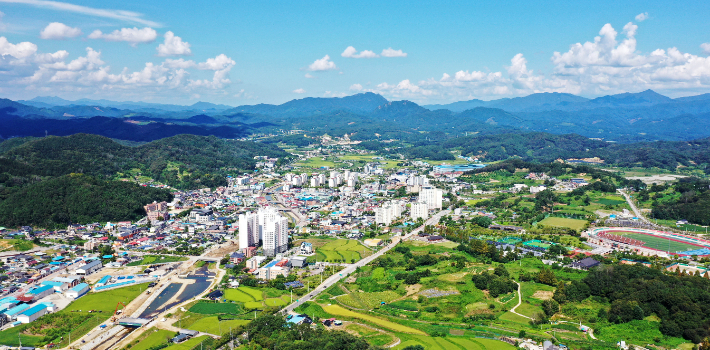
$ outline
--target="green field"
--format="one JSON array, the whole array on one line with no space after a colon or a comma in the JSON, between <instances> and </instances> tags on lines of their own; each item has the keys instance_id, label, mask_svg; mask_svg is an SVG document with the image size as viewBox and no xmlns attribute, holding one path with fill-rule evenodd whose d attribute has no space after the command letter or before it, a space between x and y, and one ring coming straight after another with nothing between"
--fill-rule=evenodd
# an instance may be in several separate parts
<instances>
[{"instance_id":1,"label":"green field","mask_svg":"<svg viewBox=\"0 0 710 350\"><path fill-rule=\"evenodd\" d=\"M249 310L262 308L264 303L255 301L251 301L249 302L244 303L245 308Z\"/></svg>"},{"instance_id":2,"label":"green field","mask_svg":"<svg viewBox=\"0 0 710 350\"><path fill-rule=\"evenodd\" d=\"M455 337L453 336L445 337L408 336L410 339L403 342L394 348L395 350L403 349L409 346L421 345L427 350L458 350L462 349L471 350L512 350L516 348L509 344L497 340L482 338L477 338Z\"/></svg>"},{"instance_id":3,"label":"green field","mask_svg":"<svg viewBox=\"0 0 710 350\"><path fill-rule=\"evenodd\" d=\"M230 329L234 330L241 326L248 324L251 321L247 320L229 320L219 321L217 316L212 316L203 318L197 321L190 326L190 329L206 333L217 335L223 335L229 333Z\"/></svg>"},{"instance_id":4,"label":"green field","mask_svg":"<svg viewBox=\"0 0 710 350\"><path fill-rule=\"evenodd\" d=\"M669 240L661 237L632 232L609 232L612 234L623 236L642 241L646 243L644 246L650 248L664 251L677 252L700 249L701 247L685 243Z\"/></svg>"},{"instance_id":5,"label":"green field","mask_svg":"<svg viewBox=\"0 0 710 350\"><path fill-rule=\"evenodd\" d=\"M326 261L333 262L344 261L349 263L353 260L358 261L362 258L360 253L368 251L366 247L362 246L357 240L351 240L339 239L327 242L326 244L316 248L316 259L319 261Z\"/></svg>"},{"instance_id":6,"label":"green field","mask_svg":"<svg viewBox=\"0 0 710 350\"><path fill-rule=\"evenodd\" d=\"M548 217L538 223L541 225L557 227L563 227L570 228L576 230L582 230L588 222L586 220L572 219L566 218L552 217Z\"/></svg>"},{"instance_id":7,"label":"green field","mask_svg":"<svg viewBox=\"0 0 710 350\"><path fill-rule=\"evenodd\" d=\"M176 333L171 331L159 329L152 328L145 332L150 334L149 335L140 340L136 345L130 348L132 350L147 350L154 347L167 343Z\"/></svg>"},{"instance_id":8,"label":"green field","mask_svg":"<svg viewBox=\"0 0 710 350\"><path fill-rule=\"evenodd\" d=\"M337 305L328 305L323 307L323 310L328 313L338 316L342 316L355 318L370 322L378 326L399 332L425 335L425 333L417 329L412 328L386 320L364 314L354 312Z\"/></svg>"},{"instance_id":9,"label":"green field","mask_svg":"<svg viewBox=\"0 0 710 350\"><path fill-rule=\"evenodd\" d=\"M184 261L188 259L186 257L166 256L146 255L148 256L144 256L142 260L129 263L127 266L133 266L144 265L157 264Z\"/></svg>"},{"instance_id":10,"label":"green field","mask_svg":"<svg viewBox=\"0 0 710 350\"><path fill-rule=\"evenodd\" d=\"M203 341L209 337L207 336L199 336L201 337L192 338L182 343L172 345L164 349L171 350L191 350L201 343Z\"/></svg>"},{"instance_id":11,"label":"green field","mask_svg":"<svg viewBox=\"0 0 710 350\"><path fill-rule=\"evenodd\" d=\"M243 286L236 289L227 289L225 292L224 298L228 300L246 303L249 302L258 302L263 300L263 293L259 289Z\"/></svg>"},{"instance_id":12,"label":"green field","mask_svg":"<svg viewBox=\"0 0 710 350\"><path fill-rule=\"evenodd\" d=\"M238 314L242 312L241 308L237 304L229 303L219 303L203 302L199 302L191 307L189 310L191 312L201 314Z\"/></svg>"}]
</instances>

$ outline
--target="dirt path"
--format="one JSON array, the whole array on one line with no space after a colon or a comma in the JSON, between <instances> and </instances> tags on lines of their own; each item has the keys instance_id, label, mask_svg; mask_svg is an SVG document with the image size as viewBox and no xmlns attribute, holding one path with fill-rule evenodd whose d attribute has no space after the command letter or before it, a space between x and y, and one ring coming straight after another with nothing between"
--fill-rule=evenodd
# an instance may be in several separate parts
<instances>
[{"instance_id":1,"label":"dirt path","mask_svg":"<svg viewBox=\"0 0 710 350\"><path fill-rule=\"evenodd\" d=\"M518 303L509 311L519 316L523 317L527 319L531 319L530 317L523 315L515 311L517 307L521 305L522 303L521 285L517 282L516 283L518 286L518 299L519 299Z\"/></svg>"}]
</instances>

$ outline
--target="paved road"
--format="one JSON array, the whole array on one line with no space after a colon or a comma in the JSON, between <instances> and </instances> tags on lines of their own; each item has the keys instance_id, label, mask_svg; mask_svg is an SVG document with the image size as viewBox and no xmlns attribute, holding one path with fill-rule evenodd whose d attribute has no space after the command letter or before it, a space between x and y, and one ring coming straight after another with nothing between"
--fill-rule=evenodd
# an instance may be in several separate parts
<instances>
[{"instance_id":1,"label":"paved road","mask_svg":"<svg viewBox=\"0 0 710 350\"><path fill-rule=\"evenodd\" d=\"M527 319L531 319L530 317L523 315L515 311L517 307L521 305L522 301L521 287L519 283L516 282L516 283L518 287L518 299L519 299L518 303L509 311L519 316L523 317Z\"/></svg>"},{"instance_id":2,"label":"paved road","mask_svg":"<svg viewBox=\"0 0 710 350\"><path fill-rule=\"evenodd\" d=\"M301 297L295 302L287 306L281 310L284 313L289 313L302 304L311 300L321 292L330 287L353 272L359 267L365 266L385 253L396 246L400 241L417 234L424 229L426 225L436 223L444 215L448 214L450 210L442 210L427 220L425 224L414 230L400 239L395 238L392 243L384 247L374 254L355 263L350 265L343 270L329 277L320 285L311 292Z\"/></svg>"},{"instance_id":3,"label":"paved road","mask_svg":"<svg viewBox=\"0 0 710 350\"><path fill-rule=\"evenodd\" d=\"M647 218L644 217L633 202L628 194L623 190L619 189L618 192L622 194L625 198L627 202L630 206L636 217L640 220L647 223L649 222Z\"/></svg>"}]
</instances>

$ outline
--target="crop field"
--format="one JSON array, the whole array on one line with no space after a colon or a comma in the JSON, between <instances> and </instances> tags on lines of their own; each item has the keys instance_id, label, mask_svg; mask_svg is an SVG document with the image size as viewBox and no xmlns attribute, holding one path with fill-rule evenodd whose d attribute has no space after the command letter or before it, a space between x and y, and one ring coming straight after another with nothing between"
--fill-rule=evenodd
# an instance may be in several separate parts
<instances>
[{"instance_id":1,"label":"crop field","mask_svg":"<svg viewBox=\"0 0 710 350\"><path fill-rule=\"evenodd\" d=\"M572 219L566 218L552 217L548 217L538 223L541 225L557 227L561 227L570 228L576 230L582 230L588 222L586 220Z\"/></svg>"},{"instance_id":2,"label":"crop field","mask_svg":"<svg viewBox=\"0 0 710 350\"><path fill-rule=\"evenodd\" d=\"M251 295L244 292L240 289L226 289L225 291L224 298L228 300L246 303L247 302L254 302L255 300Z\"/></svg>"},{"instance_id":3,"label":"crop field","mask_svg":"<svg viewBox=\"0 0 710 350\"><path fill-rule=\"evenodd\" d=\"M191 312L201 314L238 314L242 311L238 304L228 303L217 303L203 302L199 302L191 307L189 310Z\"/></svg>"},{"instance_id":4,"label":"crop field","mask_svg":"<svg viewBox=\"0 0 710 350\"><path fill-rule=\"evenodd\" d=\"M441 337L408 336L409 340L403 342L394 348L398 350L411 346L421 345L428 350L458 350L462 349L471 350L512 350L516 348L511 345L497 340L482 338L474 338L456 337L450 336L445 338Z\"/></svg>"},{"instance_id":5,"label":"crop field","mask_svg":"<svg viewBox=\"0 0 710 350\"><path fill-rule=\"evenodd\" d=\"M321 261L332 261L330 262L341 261L350 262L353 260L358 262L361 258L361 252L367 252L367 248L363 246L356 240L350 240L340 239L338 240L333 240L320 247L316 248L317 259Z\"/></svg>"},{"instance_id":6,"label":"crop field","mask_svg":"<svg viewBox=\"0 0 710 350\"><path fill-rule=\"evenodd\" d=\"M268 298L265 300L265 304L268 306L282 306L286 305L286 303L283 299L279 298Z\"/></svg>"},{"instance_id":7,"label":"crop field","mask_svg":"<svg viewBox=\"0 0 710 350\"><path fill-rule=\"evenodd\" d=\"M234 329L247 324L251 321L247 320L229 320L219 321L217 316L203 318L197 321L190 326L190 329L211 334L220 335L228 334L230 329L230 328Z\"/></svg>"},{"instance_id":8,"label":"crop field","mask_svg":"<svg viewBox=\"0 0 710 350\"><path fill-rule=\"evenodd\" d=\"M167 340L174 336L175 332L169 331L167 330L151 329L146 332L151 334L139 341L139 343L132 347L131 346L131 350L147 350L166 343L169 341Z\"/></svg>"},{"instance_id":9,"label":"crop field","mask_svg":"<svg viewBox=\"0 0 710 350\"><path fill-rule=\"evenodd\" d=\"M263 300L263 295L262 291L258 289L245 286L243 286L238 289L239 290L250 295L255 301L259 301Z\"/></svg>"},{"instance_id":10,"label":"crop field","mask_svg":"<svg viewBox=\"0 0 710 350\"><path fill-rule=\"evenodd\" d=\"M138 296L141 292L146 290L149 284L147 283L137 285L133 285L121 288L114 289L102 292L88 294L73 302L63 311L71 312L72 311L80 311L87 312L91 310L103 311L104 314L111 315L115 310L116 304L120 301L126 304Z\"/></svg>"},{"instance_id":11,"label":"crop field","mask_svg":"<svg viewBox=\"0 0 710 350\"><path fill-rule=\"evenodd\" d=\"M379 318L351 311L338 305L328 305L323 307L324 311L333 315L356 318L362 320L367 321L379 326L399 332L416 334L421 335L426 335L425 333L417 329L412 328L386 320Z\"/></svg>"},{"instance_id":12,"label":"crop field","mask_svg":"<svg viewBox=\"0 0 710 350\"><path fill-rule=\"evenodd\" d=\"M345 305L357 308L371 309L379 305L383 302L388 303L399 298L401 296L393 291L385 291L383 292L377 292L363 293L355 292L348 294L339 296L337 299Z\"/></svg>"}]
</instances>

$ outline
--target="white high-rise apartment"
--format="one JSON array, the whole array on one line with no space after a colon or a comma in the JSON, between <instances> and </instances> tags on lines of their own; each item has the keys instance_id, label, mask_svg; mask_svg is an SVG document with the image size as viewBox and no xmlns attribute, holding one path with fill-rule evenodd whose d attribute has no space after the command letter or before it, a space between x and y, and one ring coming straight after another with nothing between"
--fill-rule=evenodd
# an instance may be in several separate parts
<instances>
[{"instance_id":1,"label":"white high-rise apartment","mask_svg":"<svg viewBox=\"0 0 710 350\"><path fill-rule=\"evenodd\" d=\"M257 246L260 240L259 233L259 229L258 218L257 214L253 213L248 213L244 214L239 214L239 248L242 249L249 247Z\"/></svg>"},{"instance_id":2,"label":"white high-rise apartment","mask_svg":"<svg viewBox=\"0 0 710 350\"><path fill-rule=\"evenodd\" d=\"M422 218L423 220L427 219L429 215L429 211L428 204L426 203L412 203L411 206L410 211L410 215L413 220L417 220L418 218Z\"/></svg>"},{"instance_id":3,"label":"white high-rise apartment","mask_svg":"<svg viewBox=\"0 0 710 350\"><path fill-rule=\"evenodd\" d=\"M270 207L265 208L261 208L255 213L248 213L239 215L239 237L240 249L252 246L257 246L261 239L263 246L265 255L270 256L287 251L288 244L288 219L280 215L277 209Z\"/></svg>"},{"instance_id":4,"label":"white high-rise apartment","mask_svg":"<svg viewBox=\"0 0 710 350\"><path fill-rule=\"evenodd\" d=\"M426 186L420 189L418 203L427 203L430 210L438 209L442 209L442 204L443 190L430 186Z\"/></svg>"},{"instance_id":5,"label":"white high-rise apartment","mask_svg":"<svg viewBox=\"0 0 710 350\"><path fill-rule=\"evenodd\" d=\"M380 207L375 209L375 219L377 224L390 225L397 217L401 216L402 208L401 203L391 201L384 204Z\"/></svg>"}]
</instances>

